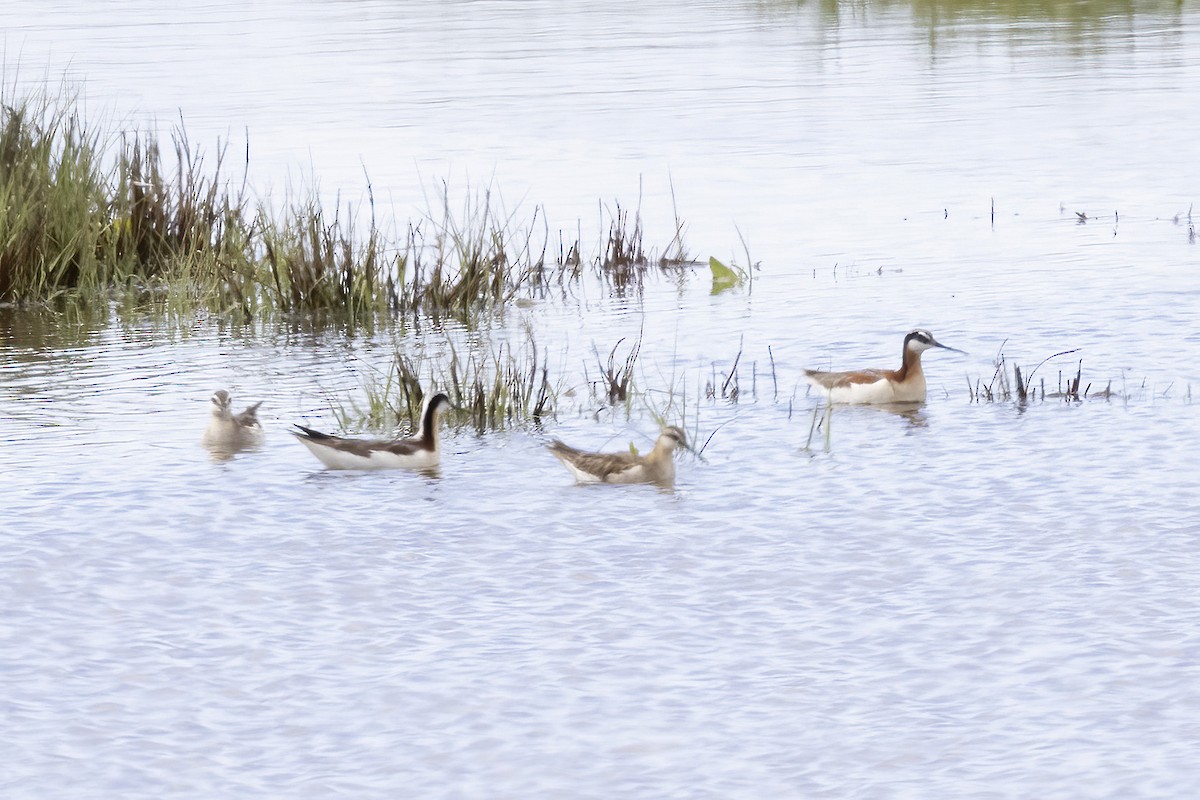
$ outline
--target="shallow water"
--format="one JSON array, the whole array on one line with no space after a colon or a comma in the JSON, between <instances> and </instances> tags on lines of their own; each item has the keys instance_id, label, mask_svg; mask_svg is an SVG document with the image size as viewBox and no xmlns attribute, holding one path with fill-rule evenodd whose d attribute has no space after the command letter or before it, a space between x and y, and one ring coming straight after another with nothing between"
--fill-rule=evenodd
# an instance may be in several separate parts
<instances>
[{"instance_id":1,"label":"shallow water","mask_svg":"<svg viewBox=\"0 0 1200 800\"><path fill-rule=\"evenodd\" d=\"M327 191L358 192L363 163L403 220L423 199L415 176L491 178L512 200L543 204L569 228L601 199L635 197L640 174L651 239L669 239L669 176L698 255L740 256L735 221L764 266L747 289L712 296L703 273L650 277L644 297L618 298L589 283L572 299L514 308L476 328L310 333L302 322L233 329L202 316L182 323L0 309L0 525L0 598L4 685L0 786L6 797L422 796L432 797L1183 797L1199 786L1200 684L1197 416L1200 274L1186 216L1197 182L1197 25L1187 12L1112 13L1068 23L969 13L932 24L921 5L878 5L834 18L826 4L258 3L193 3L172 14L152 4L6 4L0 15L9 55L19 49L24 80L47 62L86 79L89 105L186 120L194 139L249 127L254 174L277 186L309 164ZM528 327L574 396L545 424L489 434L451 428L440 475L328 473L284 431L294 421L335 428L327 397L354 397L395 351L522 336ZM579 487L542 447L551 436L592 448L648 447L655 426L647 402L597 413L583 384L596 356L644 330L637 382L655 407L686 388L689 428L711 438L702 461L681 457L676 489ZM803 366L890 366L914 324L971 354L927 353L930 401L914 414L841 407L805 452L815 403L798 380ZM967 380L988 379L999 348L1027 368L1059 350L1080 349L1039 368L1050 391L1083 360L1083 380L1120 396L1074 404L969 403ZM224 386L240 406L264 398L262 448L217 462L199 445L211 392ZM738 402L702 398L705 383L729 370L740 349Z\"/></svg>"}]
</instances>

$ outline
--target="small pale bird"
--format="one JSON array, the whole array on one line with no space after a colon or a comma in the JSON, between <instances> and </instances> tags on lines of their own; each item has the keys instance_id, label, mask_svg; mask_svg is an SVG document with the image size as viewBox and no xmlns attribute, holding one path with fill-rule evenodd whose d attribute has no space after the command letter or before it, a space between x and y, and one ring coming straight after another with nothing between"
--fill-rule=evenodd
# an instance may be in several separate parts
<instances>
[{"instance_id":1,"label":"small pale bird","mask_svg":"<svg viewBox=\"0 0 1200 800\"><path fill-rule=\"evenodd\" d=\"M962 353L963 351L938 343L928 330L917 329L908 333L904 339L901 368L895 370L873 369L837 372L805 370L807 381L824 392L833 403L858 404L921 403L926 400L926 382L921 361L922 352L932 348L940 348Z\"/></svg>"},{"instance_id":2,"label":"small pale bird","mask_svg":"<svg viewBox=\"0 0 1200 800\"><path fill-rule=\"evenodd\" d=\"M611 453L589 453L571 447L556 439L547 447L566 467L579 483L604 483L617 484L650 483L668 484L673 481L675 473L673 457L674 450L679 447L689 448L685 432L677 426L670 426L663 429L651 451L643 456L629 452Z\"/></svg>"},{"instance_id":3,"label":"small pale bird","mask_svg":"<svg viewBox=\"0 0 1200 800\"><path fill-rule=\"evenodd\" d=\"M297 431L290 431L329 469L391 469L395 468L425 470L437 467L440 460L440 447L439 422L441 416L452 404L447 395L440 393L427 398L422 412L419 431L414 437L405 439L377 440L350 439L330 435L296 424Z\"/></svg>"},{"instance_id":4,"label":"small pale bird","mask_svg":"<svg viewBox=\"0 0 1200 800\"><path fill-rule=\"evenodd\" d=\"M232 450L257 444L261 439L263 431L257 417L257 410L262 404L262 400L236 415L232 413L232 399L229 393L223 389L215 392L210 399L211 420L202 438L202 443L208 448Z\"/></svg>"}]
</instances>

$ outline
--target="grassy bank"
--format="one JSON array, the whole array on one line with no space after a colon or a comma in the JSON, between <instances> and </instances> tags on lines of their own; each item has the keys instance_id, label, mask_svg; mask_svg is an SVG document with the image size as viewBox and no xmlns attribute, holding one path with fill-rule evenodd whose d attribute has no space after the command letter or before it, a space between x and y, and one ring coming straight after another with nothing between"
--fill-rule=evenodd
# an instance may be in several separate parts
<instances>
[{"instance_id":1,"label":"grassy bank","mask_svg":"<svg viewBox=\"0 0 1200 800\"><path fill-rule=\"evenodd\" d=\"M370 185L366 206L327 208L314 193L270 203L257 199L247 186L248 153L235 164L226 146L207 154L194 146L179 126L167 138L146 130L129 131L88 125L75 95L42 93L13 97L4 95L0 121L0 302L45 302L68 294L93 296L116 290L137 293L145 303L172 313L204 309L255 319L274 312L331 311L357 319L393 314L461 317L517 298L564 290L590 272L620 291L639 287L650 268L686 261L679 223L661 255L646 247L640 215L619 205L604 208L608 234L585 257L581 243L552 230L538 207L526 224L503 212L492 191L473 191L459 204L444 186L422 220L379 223Z\"/></svg>"}]
</instances>

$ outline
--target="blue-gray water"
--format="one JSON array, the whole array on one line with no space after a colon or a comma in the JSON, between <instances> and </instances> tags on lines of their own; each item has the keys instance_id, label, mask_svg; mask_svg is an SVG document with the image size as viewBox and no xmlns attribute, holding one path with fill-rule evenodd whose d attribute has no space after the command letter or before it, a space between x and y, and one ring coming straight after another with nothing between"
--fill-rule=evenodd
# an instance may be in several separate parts
<instances>
[{"instance_id":1,"label":"blue-gray water","mask_svg":"<svg viewBox=\"0 0 1200 800\"><path fill-rule=\"evenodd\" d=\"M1200 474L1196 468L1200 274L1188 214L1200 176L1195 139L1200 52L1194 6L1065 23L979 13L932 23L905 3L817 9L785 3L273 3L6 4L0 12L7 62L27 84L66 72L82 81L91 112L168 125L181 112L194 141L250 136L252 185L264 195L315 174L324 195L358 199L366 168L380 203L402 222L420 215L430 184L448 177L453 191L491 183L526 218L537 203L566 231L598 225L597 200L642 206L652 244L671 236L671 184L692 254L745 262L738 229L761 267L752 287L712 296L704 272L650 278L644 298L616 298L590 283L572 298L517 307L477 328L305 334L302 324L231 329L202 316L169 324L0 309L0 673L0 793L7 797L1192 797L1200 786ZM294 421L335 428L328 400L358 397L394 353L522 340L529 329L566 387L557 419L486 436L451 428L441 475L328 473L284 431ZM894 366L904 332L919 324L970 355L927 353L930 399L917 415L839 408L805 453L814 404L798 379L803 366ZM542 446L553 436L584 447L647 447L670 389L708 445L704 462L681 456L676 490L576 486ZM1079 403L969 403L968 380L988 382L1000 348L1024 368L1069 348L1037 371L1051 391L1082 362L1084 381L1118 396ZM263 448L217 462L199 445L212 390L229 388L240 406L263 398ZM644 331L631 408L596 412L587 390L597 356ZM740 349L738 402L704 398L705 384L730 369Z\"/></svg>"}]
</instances>

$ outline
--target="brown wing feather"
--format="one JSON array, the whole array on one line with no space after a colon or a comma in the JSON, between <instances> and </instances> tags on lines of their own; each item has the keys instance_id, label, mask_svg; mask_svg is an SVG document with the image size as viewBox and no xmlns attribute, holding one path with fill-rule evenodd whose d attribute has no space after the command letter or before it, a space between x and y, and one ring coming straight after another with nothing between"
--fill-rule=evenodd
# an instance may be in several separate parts
<instances>
[{"instance_id":1,"label":"brown wing feather","mask_svg":"<svg viewBox=\"0 0 1200 800\"><path fill-rule=\"evenodd\" d=\"M582 471L600 478L622 472L640 463L641 459L631 453L588 453L569 446L560 441L556 440L548 447L556 456L573 464Z\"/></svg>"},{"instance_id":2,"label":"brown wing feather","mask_svg":"<svg viewBox=\"0 0 1200 800\"><path fill-rule=\"evenodd\" d=\"M810 381L825 388L830 389L856 384L869 384L894 377L896 371L886 370L867 369L867 370L840 372L831 372L815 370L805 370L805 374Z\"/></svg>"},{"instance_id":3,"label":"brown wing feather","mask_svg":"<svg viewBox=\"0 0 1200 800\"><path fill-rule=\"evenodd\" d=\"M323 433L300 425L296 425L304 434L298 434L329 447L347 452L360 457L369 458L372 452L383 451L402 456L411 455L425 448L421 442L409 439L403 440L364 440L343 438Z\"/></svg>"},{"instance_id":4,"label":"brown wing feather","mask_svg":"<svg viewBox=\"0 0 1200 800\"><path fill-rule=\"evenodd\" d=\"M421 450L433 449L427 446L423 441L409 439L407 440L397 440L389 442L371 442L372 449L381 450L402 456L414 454Z\"/></svg>"},{"instance_id":5,"label":"brown wing feather","mask_svg":"<svg viewBox=\"0 0 1200 800\"><path fill-rule=\"evenodd\" d=\"M236 422L243 427L254 427L258 425L257 414L257 409L261 406L263 401L259 401L246 409L235 417Z\"/></svg>"}]
</instances>

